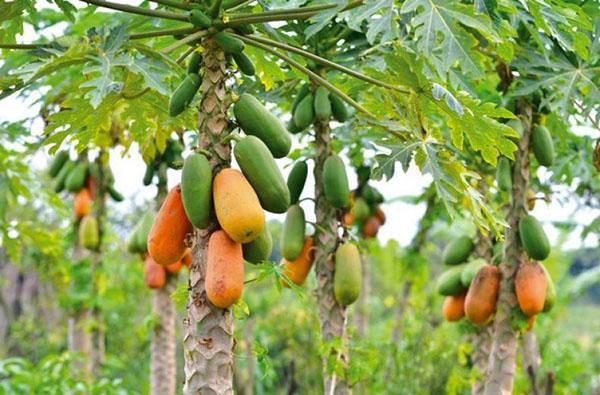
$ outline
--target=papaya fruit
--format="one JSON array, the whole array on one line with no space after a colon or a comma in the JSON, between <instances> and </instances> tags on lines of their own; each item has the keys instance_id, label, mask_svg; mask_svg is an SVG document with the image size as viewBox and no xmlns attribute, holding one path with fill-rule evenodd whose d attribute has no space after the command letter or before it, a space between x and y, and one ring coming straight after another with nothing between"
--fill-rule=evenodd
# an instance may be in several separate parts
<instances>
[{"instance_id":1,"label":"papaya fruit","mask_svg":"<svg viewBox=\"0 0 600 395\"><path fill-rule=\"evenodd\" d=\"M293 261L297 259L303 248L305 240L305 229L306 227L304 211L300 205L297 204L290 206L287 212L280 241L280 248L282 256L289 261Z\"/></svg>"},{"instance_id":2,"label":"papaya fruit","mask_svg":"<svg viewBox=\"0 0 600 395\"><path fill-rule=\"evenodd\" d=\"M254 33L254 27L250 24L247 24L243 25L239 25L234 27L234 30L238 31L240 33L245 35Z\"/></svg>"},{"instance_id":3,"label":"papaya fruit","mask_svg":"<svg viewBox=\"0 0 600 395\"><path fill-rule=\"evenodd\" d=\"M145 212L141 218L137 226L134 243L136 244L136 248L137 252L144 253L148 251L148 236L150 232L155 221L155 214L152 212Z\"/></svg>"},{"instance_id":4,"label":"papaya fruit","mask_svg":"<svg viewBox=\"0 0 600 395\"><path fill-rule=\"evenodd\" d=\"M350 211L353 217L354 221L359 222L357 223L362 223L367 220L370 215L370 209L368 204L363 197L356 198L352 207L351 211Z\"/></svg>"},{"instance_id":5,"label":"papaya fruit","mask_svg":"<svg viewBox=\"0 0 600 395\"><path fill-rule=\"evenodd\" d=\"M293 116L288 122L287 126L287 130L292 134L297 134L303 131L297 127L294 121Z\"/></svg>"},{"instance_id":6,"label":"papaya fruit","mask_svg":"<svg viewBox=\"0 0 600 395\"><path fill-rule=\"evenodd\" d=\"M299 89L294 101L292 105L291 113L293 114L295 111L299 103L307 96L310 91L310 84L306 83L304 83Z\"/></svg>"},{"instance_id":7,"label":"papaya fruit","mask_svg":"<svg viewBox=\"0 0 600 395\"><path fill-rule=\"evenodd\" d=\"M207 15L199 8L195 8L190 11L189 15L189 19L191 23L195 26L200 28L205 29L209 28L212 24L211 18Z\"/></svg>"},{"instance_id":8,"label":"papaya fruit","mask_svg":"<svg viewBox=\"0 0 600 395\"><path fill-rule=\"evenodd\" d=\"M386 221L386 217L385 213L381 207L377 206L375 211L375 215L379 221L381 225L384 225Z\"/></svg>"},{"instance_id":9,"label":"papaya fruit","mask_svg":"<svg viewBox=\"0 0 600 395\"><path fill-rule=\"evenodd\" d=\"M306 161L300 161L295 163L293 167L288 176L287 183L288 189L290 193L290 204L297 204L304 188L307 177L308 171L308 167Z\"/></svg>"},{"instance_id":10,"label":"papaya fruit","mask_svg":"<svg viewBox=\"0 0 600 395\"><path fill-rule=\"evenodd\" d=\"M546 297L547 285L546 276L540 263L534 261L520 264L517 270L515 278L515 291L520 309L527 317L538 314L543 311Z\"/></svg>"},{"instance_id":11,"label":"papaya fruit","mask_svg":"<svg viewBox=\"0 0 600 395\"><path fill-rule=\"evenodd\" d=\"M271 254L273 246L273 242L271 233L268 226L264 226L263 230L257 238L251 242L246 244L242 244L243 250L243 256L245 260L249 262L254 264L258 264L268 260Z\"/></svg>"},{"instance_id":12,"label":"papaya fruit","mask_svg":"<svg viewBox=\"0 0 600 395\"><path fill-rule=\"evenodd\" d=\"M480 258L476 258L469 261L464 267L461 274L461 282L464 288L468 288L475 277L479 271L486 263L485 259Z\"/></svg>"},{"instance_id":13,"label":"papaya fruit","mask_svg":"<svg viewBox=\"0 0 600 395\"><path fill-rule=\"evenodd\" d=\"M465 293L459 295L453 296L446 296L443 305L443 315L446 321L453 322L458 321L465 316L465 304L466 294Z\"/></svg>"},{"instance_id":14,"label":"papaya fruit","mask_svg":"<svg viewBox=\"0 0 600 395\"><path fill-rule=\"evenodd\" d=\"M74 212L76 219L80 219L87 215L91 212L93 201L88 190L84 188L79 191L79 192L75 194L74 203Z\"/></svg>"},{"instance_id":15,"label":"papaya fruit","mask_svg":"<svg viewBox=\"0 0 600 395\"><path fill-rule=\"evenodd\" d=\"M211 303L220 308L227 308L234 304L242 295L244 280L244 267L242 247L240 243L233 241L225 232L220 230L213 233L210 237L208 246L205 284L207 296Z\"/></svg>"},{"instance_id":16,"label":"papaya fruit","mask_svg":"<svg viewBox=\"0 0 600 395\"><path fill-rule=\"evenodd\" d=\"M349 203L350 193L345 166L342 159L337 155L330 155L325 161L323 168L323 186L326 199L332 206L340 208L347 207Z\"/></svg>"},{"instance_id":17,"label":"papaya fruit","mask_svg":"<svg viewBox=\"0 0 600 395\"><path fill-rule=\"evenodd\" d=\"M97 250L99 243L99 232L98 223L95 217L90 215L86 215L81 221L79 228L79 234L80 244L87 249L92 250Z\"/></svg>"},{"instance_id":18,"label":"papaya fruit","mask_svg":"<svg viewBox=\"0 0 600 395\"><path fill-rule=\"evenodd\" d=\"M373 238L377 236L381 224L376 216L370 216L364 223L362 229L362 234L364 238Z\"/></svg>"},{"instance_id":19,"label":"papaya fruit","mask_svg":"<svg viewBox=\"0 0 600 395\"><path fill-rule=\"evenodd\" d=\"M351 212L348 212L344 213L343 219L342 221L345 227L349 227L353 225L354 223L354 218Z\"/></svg>"},{"instance_id":20,"label":"papaya fruit","mask_svg":"<svg viewBox=\"0 0 600 395\"><path fill-rule=\"evenodd\" d=\"M155 262L153 258L149 255L147 255L144 262L144 280L147 286L152 289L158 289L165 285L166 277L165 268L161 265Z\"/></svg>"},{"instance_id":21,"label":"papaya fruit","mask_svg":"<svg viewBox=\"0 0 600 395\"><path fill-rule=\"evenodd\" d=\"M244 93L234 105L234 113L236 120L241 128L246 134L255 136L262 140L267 146L275 158L280 158L284 157L289 153L291 146L291 137L286 128L276 116L269 111L255 98L251 94Z\"/></svg>"},{"instance_id":22,"label":"papaya fruit","mask_svg":"<svg viewBox=\"0 0 600 395\"><path fill-rule=\"evenodd\" d=\"M548 312L552 309L556 302L557 297L556 288L551 276L543 264L540 263L540 265L544 271L545 276L547 285L546 293L544 303L543 312Z\"/></svg>"},{"instance_id":23,"label":"papaya fruit","mask_svg":"<svg viewBox=\"0 0 600 395\"><path fill-rule=\"evenodd\" d=\"M369 185L365 185L362 189L361 194L362 197L371 205L383 203L384 199L384 198L380 191L373 187Z\"/></svg>"},{"instance_id":24,"label":"papaya fruit","mask_svg":"<svg viewBox=\"0 0 600 395\"><path fill-rule=\"evenodd\" d=\"M167 174L167 169L168 165L164 162L161 162L158 166L157 176L159 185L167 185L168 181Z\"/></svg>"},{"instance_id":25,"label":"papaya fruit","mask_svg":"<svg viewBox=\"0 0 600 395\"><path fill-rule=\"evenodd\" d=\"M152 164L147 164L143 179L143 185L145 186L149 186L152 182L155 170L154 165Z\"/></svg>"},{"instance_id":26,"label":"papaya fruit","mask_svg":"<svg viewBox=\"0 0 600 395\"><path fill-rule=\"evenodd\" d=\"M84 188L85 188L90 192L90 196L94 199L96 198L97 194L98 187L98 183L97 178L91 176L87 176L84 184Z\"/></svg>"},{"instance_id":27,"label":"papaya fruit","mask_svg":"<svg viewBox=\"0 0 600 395\"><path fill-rule=\"evenodd\" d=\"M496 173L496 181L499 189L505 191L510 191L512 187L512 170L510 162L507 158L502 156L498 159Z\"/></svg>"},{"instance_id":28,"label":"papaya fruit","mask_svg":"<svg viewBox=\"0 0 600 395\"><path fill-rule=\"evenodd\" d=\"M319 86L315 91L314 104L314 111L316 120L321 121L328 121L331 116L332 111L331 107L331 103L329 99L329 93L327 89L323 86Z\"/></svg>"},{"instance_id":29,"label":"papaya fruit","mask_svg":"<svg viewBox=\"0 0 600 395\"><path fill-rule=\"evenodd\" d=\"M167 195L157 215L147 238L148 251L156 263L163 265L168 265L176 262L182 258L186 250L186 238L194 229L186 216L181 197L181 188L178 184Z\"/></svg>"},{"instance_id":30,"label":"papaya fruit","mask_svg":"<svg viewBox=\"0 0 600 395\"><path fill-rule=\"evenodd\" d=\"M240 71L244 74L248 76L254 76L256 72L255 66L251 59L243 52L235 53L232 55L234 60Z\"/></svg>"},{"instance_id":31,"label":"papaya fruit","mask_svg":"<svg viewBox=\"0 0 600 395\"><path fill-rule=\"evenodd\" d=\"M282 213L286 211L290 204L290 193L287 185L271 153L266 145L258 138L254 136L247 136L235 145L234 152L236 160L244 175L255 191L263 208L268 211L275 213Z\"/></svg>"},{"instance_id":32,"label":"papaya fruit","mask_svg":"<svg viewBox=\"0 0 600 395\"><path fill-rule=\"evenodd\" d=\"M182 259L181 260L182 264L188 267L189 269L191 266L192 260L192 256L191 249L189 248L187 248Z\"/></svg>"},{"instance_id":33,"label":"papaya fruit","mask_svg":"<svg viewBox=\"0 0 600 395\"><path fill-rule=\"evenodd\" d=\"M188 219L196 228L203 229L207 227L209 222L212 204L212 171L208 159L203 154L195 153L187 157L183 166L181 178L181 193L183 205Z\"/></svg>"},{"instance_id":34,"label":"papaya fruit","mask_svg":"<svg viewBox=\"0 0 600 395\"><path fill-rule=\"evenodd\" d=\"M195 51L194 51L191 56L188 62L187 70L187 74L198 74L200 69L202 60L202 56L199 52Z\"/></svg>"},{"instance_id":35,"label":"papaya fruit","mask_svg":"<svg viewBox=\"0 0 600 395\"><path fill-rule=\"evenodd\" d=\"M283 267L282 274L286 276L290 281L299 286L301 286L305 281L310 271L314 259L313 242L312 237L306 237L303 248L298 258L293 261L288 261L282 258L281 263ZM289 289L289 284L281 278L280 283Z\"/></svg>"},{"instance_id":36,"label":"papaya fruit","mask_svg":"<svg viewBox=\"0 0 600 395\"><path fill-rule=\"evenodd\" d=\"M554 145L549 131L546 127L542 125L537 125L532 132L532 149L535 157L539 164L546 167L551 166L554 160L555 153L554 150Z\"/></svg>"},{"instance_id":37,"label":"papaya fruit","mask_svg":"<svg viewBox=\"0 0 600 395\"><path fill-rule=\"evenodd\" d=\"M183 265L182 260L180 260L172 264L164 266L164 269L167 274L177 274L181 269Z\"/></svg>"},{"instance_id":38,"label":"papaya fruit","mask_svg":"<svg viewBox=\"0 0 600 395\"><path fill-rule=\"evenodd\" d=\"M465 314L468 320L475 325L481 325L488 322L495 312L501 276L499 269L495 266L485 264L480 269L469 287L465 301Z\"/></svg>"},{"instance_id":39,"label":"papaya fruit","mask_svg":"<svg viewBox=\"0 0 600 395\"><path fill-rule=\"evenodd\" d=\"M530 258L536 260L543 260L547 258L550 252L550 246L549 241L544 231L542 226L536 218L530 215L525 215L519 222L519 233L521 242L525 250Z\"/></svg>"},{"instance_id":40,"label":"papaya fruit","mask_svg":"<svg viewBox=\"0 0 600 395\"><path fill-rule=\"evenodd\" d=\"M59 151L54 157L49 167L48 172L51 178L55 178L63 167L65 163L69 160L69 155L68 151Z\"/></svg>"},{"instance_id":41,"label":"papaya fruit","mask_svg":"<svg viewBox=\"0 0 600 395\"><path fill-rule=\"evenodd\" d=\"M107 191L109 195L113 200L117 202L121 202L124 200L124 196L117 190L116 190L114 186L110 185L107 187Z\"/></svg>"},{"instance_id":42,"label":"papaya fruit","mask_svg":"<svg viewBox=\"0 0 600 395\"><path fill-rule=\"evenodd\" d=\"M455 296L465 292L465 287L463 287L461 280L461 276L464 265L455 266L441 273L437 281L437 289L438 293L444 296Z\"/></svg>"},{"instance_id":43,"label":"papaya fruit","mask_svg":"<svg viewBox=\"0 0 600 395\"><path fill-rule=\"evenodd\" d=\"M357 170L357 174L358 182L359 185L366 185L371 177L371 170L370 166L365 165L361 165Z\"/></svg>"},{"instance_id":44,"label":"papaya fruit","mask_svg":"<svg viewBox=\"0 0 600 395\"><path fill-rule=\"evenodd\" d=\"M88 164L85 162L80 162L70 171L65 181L65 188L70 192L77 192L84 188L88 169Z\"/></svg>"},{"instance_id":45,"label":"papaya fruit","mask_svg":"<svg viewBox=\"0 0 600 395\"><path fill-rule=\"evenodd\" d=\"M449 265L457 265L462 263L466 261L473 251L475 246L471 238L465 235L456 238L451 241L446 247L443 252L443 260L444 264Z\"/></svg>"},{"instance_id":46,"label":"papaya fruit","mask_svg":"<svg viewBox=\"0 0 600 395\"><path fill-rule=\"evenodd\" d=\"M187 74L185 78L176 89L171 96L169 102L169 116L174 117L182 113L189 105L193 99L201 84L201 77L197 74Z\"/></svg>"},{"instance_id":47,"label":"papaya fruit","mask_svg":"<svg viewBox=\"0 0 600 395\"><path fill-rule=\"evenodd\" d=\"M55 178L54 178L52 186L53 190L57 193L61 192L65 187L65 182L68 176L73 169L76 165L76 162L68 160L63 166Z\"/></svg>"},{"instance_id":48,"label":"papaya fruit","mask_svg":"<svg viewBox=\"0 0 600 395\"><path fill-rule=\"evenodd\" d=\"M313 123L315 119L314 106L314 99L313 95L309 93L302 100L298 105L294 111L293 116L294 122L298 129L303 130L309 127Z\"/></svg>"},{"instance_id":49,"label":"papaya fruit","mask_svg":"<svg viewBox=\"0 0 600 395\"><path fill-rule=\"evenodd\" d=\"M345 306L349 305L355 302L360 294L362 277L361 262L360 254L356 245L346 242L338 247L335 254L334 290L334 294L337 301L340 305Z\"/></svg>"},{"instance_id":50,"label":"papaya fruit","mask_svg":"<svg viewBox=\"0 0 600 395\"><path fill-rule=\"evenodd\" d=\"M528 331L532 330L535 324L536 320L536 315L534 315L527 318L527 331Z\"/></svg>"},{"instance_id":51,"label":"papaya fruit","mask_svg":"<svg viewBox=\"0 0 600 395\"><path fill-rule=\"evenodd\" d=\"M225 32L221 31L214 35L215 40L221 49L227 54L236 54L240 53L244 50L245 46L243 41Z\"/></svg>"},{"instance_id":52,"label":"papaya fruit","mask_svg":"<svg viewBox=\"0 0 600 395\"><path fill-rule=\"evenodd\" d=\"M216 215L219 223L225 232L236 242L247 243L252 241L258 237L262 231L265 225L265 215L255 191L240 171L231 168L227 168L220 171L214 179L213 184L213 198Z\"/></svg>"},{"instance_id":53,"label":"papaya fruit","mask_svg":"<svg viewBox=\"0 0 600 395\"><path fill-rule=\"evenodd\" d=\"M533 211L535 207L537 198L535 192L531 189L527 189L526 196L526 203L528 211Z\"/></svg>"},{"instance_id":54,"label":"papaya fruit","mask_svg":"<svg viewBox=\"0 0 600 395\"><path fill-rule=\"evenodd\" d=\"M332 114L335 120L342 123L348 119L349 115L347 108L345 104L340 97L332 93L329 95L331 106Z\"/></svg>"}]
</instances>

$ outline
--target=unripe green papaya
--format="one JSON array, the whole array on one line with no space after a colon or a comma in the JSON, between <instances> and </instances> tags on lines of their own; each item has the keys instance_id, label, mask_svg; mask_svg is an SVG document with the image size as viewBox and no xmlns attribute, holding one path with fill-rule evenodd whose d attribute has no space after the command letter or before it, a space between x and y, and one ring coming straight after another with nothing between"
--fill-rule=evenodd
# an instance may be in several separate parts
<instances>
[{"instance_id":1,"label":"unripe green papaya","mask_svg":"<svg viewBox=\"0 0 600 395\"><path fill-rule=\"evenodd\" d=\"M256 71L254 64L250 58L243 52L238 53L234 53L233 58L239 69L243 74L250 76L254 76Z\"/></svg>"},{"instance_id":2,"label":"unripe green papaya","mask_svg":"<svg viewBox=\"0 0 600 395\"><path fill-rule=\"evenodd\" d=\"M254 27L250 24L247 24L243 25L235 26L234 29L240 33L245 35L254 33Z\"/></svg>"},{"instance_id":3,"label":"unripe green papaya","mask_svg":"<svg viewBox=\"0 0 600 395\"><path fill-rule=\"evenodd\" d=\"M76 165L76 162L69 160L64 164L59 172L53 181L53 190L57 193L61 192L64 189L66 180L68 176L73 169Z\"/></svg>"},{"instance_id":4,"label":"unripe green papaya","mask_svg":"<svg viewBox=\"0 0 600 395\"><path fill-rule=\"evenodd\" d=\"M538 163L543 166L551 166L554 160L555 153L554 152L554 145L549 131L546 127L542 125L537 125L534 129L532 133L532 149Z\"/></svg>"},{"instance_id":5,"label":"unripe green papaya","mask_svg":"<svg viewBox=\"0 0 600 395\"><path fill-rule=\"evenodd\" d=\"M77 192L84 187L88 169L88 164L85 162L80 162L70 171L65 181L65 185L66 189L70 192Z\"/></svg>"},{"instance_id":6,"label":"unripe green papaya","mask_svg":"<svg viewBox=\"0 0 600 395\"><path fill-rule=\"evenodd\" d=\"M201 64L202 60L202 56L199 52L195 51L196 52L193 52L188 62L187 73L188 74L198 74Z\"/></svg>"},{"instance_id":7,"label":"unripe green papaya","mask_svg":"<svg viewBox=\"0 0 600 395\"><path fill-rule=\"evenodd\" d=\"M209 16L204 13L203 11L198 8L197 8L190 10L189 17L190 21L194 26L199 27L205 29L211 26L212 22Z\"/></svg>"},{"instance_id":8,"label":"unripe green papaya","mask_svg":"<svg viewBox=\"0 0 600 395\"><path fill-rule=\"evenodd\" d=\"M82 220L80 224L79 231L79 237L81 245L86 248L90 250L96 250L99 244L99 233L98 224L96 218L90 215L86 215Z\"/></svg>"},{"instance_id":9,"label":"unripe green papaya","mask_svg":"<svg viewBox=\"0 0 600 395\"><path fill-rule=\"evenodd\" d=\"M151 163L146 165L146 170L144 174L143 181L144 186L149 186L152 182L152 181L154 174L154 168L153 163Z\"/></svg>"},{"instance_id":10,"label":"unripe green papaya","mask_svg":"<svg viewBox=\"0 0 600 395\"><path fill-rule=\"evenodd\" d=\"M465 265L458 265L460 266L455 266L447 270L440 274L437 281L437 289L438 293L444 296L454 296L458 295L463 294L466 290L462 283L461 279L462 271Z\"/></svg>"},{"instance_id":11,"label":"unripe green papaya","mask_svg":"<svg viewBox=\"0 0 600 395\"><path fill-rule=\"evenodd\" d=\"M296 162L288 176L287 183L288 188L290 192L290 204L297 204L304 188L307 177L308 171L308 167L307 163L303 161L298 161L300 162Z\"/></svg>"},{"instance_id":12,"label":"unripe green papaya","mask_svg":"<svg viewBox=\"0 0 600 395\"><path fill-rule=\"evenodd\" d=\"M245 260L251 263L256 264L263 262L268 260L270 256L272 251L273 243L272 236L268 226L266 224L263 229L258 238L249 243L242 244L243 252L243 256Z\"/></svg>"},{"instance_id":13,"label":"unripe green papaya","mask_svg":"<svg viewBox=\"0 0 600 395\"><path fill-rule=\"evenodd\" d=\"M530 215L525 215L519 222L519 233L522 245L530 258L536 260L543 260L547 258L550 252L550 244L542 226L536 218Z\"/></svg>"},{"instance_id":14,"label":"unripe green papaya","mask_svg":"<svg viewBox=\"0 0 600 395\"><path fill-rule=\"evenodd\" d=\"M142 253L144 252L138 250L137 241L137 232L139 228L139 224L136 224L127 238L126 242L127 250L128 252L132 254L138 253Z\"/></svg>"},{"instance_id":15,"label":"unripe green papaya","mask_svg":"<svg viewBox=\"0 0 600 395\"><path fill-rule=\"evenodd\" d=\"M461 282L464 288L468 288L480 269L486 264L485 260L481 258L476 258L469 261L464 267L461 273Z\"/></svg>"},{"instance_id":16,"label":"unripe green papaya","mask_svg":"<svg viewBox=\"0 0 600 395\"><path fill-rule=\"evenodd\" d=\"M56 154L52 161L50 167L49 165L48 173L50 177L54 178L57 176L64 165L69 159L69 153L66 151L61 151L57 153Z\"/></svg>"},{"instance_id":17,"label":"unripe green papaya","mask_svg":"<svg viewBox=\"0 0 600 395\"><path fill-rule=\"evenodd\" d=\"M175 117L181 113L189 106L201 84L201 79L199 75L195 74L188 74L171 96L169 102L169 116Z\"/></svg>"},{"instance_id":18,"label":"unripe green papaya","mask_svg":"<svg viewBox=\"0 0 600 395\"><path fill-rule=\"evenodd\" d=\"M245 46L244 42L237 38L227 33L220 31L215 34L215 39L220 48L226 53L231 54L241 53L244 50Z\"/></svg>"},{"instance_id":19,"label":"unripe green papaya","mask_svg":"<svg viewBox=\"0 0 600 395\"><path fill-rule=\"evenodd\" d=\"M124 196L118 191L116 190L114 186L111 185L107 187L107 191L109 195L114 201L119 202L123 201L124 200Z\"/></svg>"},{"instance_id":20,"label":"unripe green papaya","mask_svg":"<svg viewBox=\"0 0 600 395\"><path fill-rule=\"evenodd\" d=\"M295 134L302 132L302 129L299 129L296 125L294 121L293 116L288 122L287 129L290 133Z\"/></svg>"},{"instance_id":21,"label":"unripe green papaya","mask_svg":"<svg viewBox=\"0 0 600 395\"><path fill-rule=\"evenodd\" d=\"M327 121L331 116L332 109L331 108L331 103L329 99L329 93L327 89L323 86L319 86L316 90L315 94L314 103L314 108L315 116L318 121Z\"/></svg>"},{"instance_id":22,"label":"unripe green papaya","mask_svg":"<svg viewBox=\"0 0 600 395\"><path fill-rule=\"evenodd\" d=\"M305 227L306 229L305 215L303 210L299 204L291 205L287 212L282 232L280 248L282 256L289 261L295 261L301 253L305 240Z\"/></svg>"},{"instance_id":23,"label":"unripe green papaya","mask_svg":"<svg viewBox=\"0 0 600 395\"><path fill-rule=\"evenodd\" d=\"M146 212L142 217L139 223L139 227L137 232L135 240L136 250L142 253L147 252L148 248L147 239L155 220L155 214L152 212Z\"/></svg>"},{"instance_id":24,"label":"unripe green papaya","mask_svg":"<svg viewBox=\"0 0 600 395\"><path fill-rule=\"evenodd\" d=\"M314 99L313 95L309 93L310 94L306 95L298 105L293 115L294 121L297 127L301 130L303 130L310 126L314 122L315 118L314 109Z\"/></svg>"},{"instance_id":25,"label":"unripe green papaya","mask_svg":"<svg viewBox=\"0 0 600 395\"><path fill-rule=\"evenodd\" d=\"M505 191L510 191L512 187L512 172L511 165L509 161L506 157L499 157L497 164L496 179L499 189Z\"/></svg>"},{"instance_id":26,"label":"unripe green papaya","mask_svg":"<svg viewBox=\"0 0 600 395\"><path fill-rule=\"evenodd\" d=\"M331 155L326 160L323 167L323 186L326 199L335 207L341 208L346 207L349 203L350 192L346 172L345 166L342 159L337 155Z\"/></svg>"},{"instance_id":27,"label":"unripe green papaya","mask_svg":"<svg viewBox=\"0 0 600 395\"><path fill-rule=\"evenodd\" d=\"M548 312L552 309L556 302L557 297L556 288L553 280L549 273L543 264L540 264L544 271L547 285L545 298L543 312Z\"/></svg>"},{"instance_id":28,"label":"unripe green papaya","mask_svg":"<svg viewBox=\"0 0 600 395\"><path fill-rule=\"evenodd\" d=\"M251 94L243 93L234 106L234 114L239 125L246 134L255 136L262 140L267 146L275 158L280 158L284 157L289 153L291 146L291 137L285 127L277 117L269 111L255 98Z\"/></svg>"},{"instance_id":29,"label":"unripe green papaya","mask_svg":"<svg viewBox=\"0 0 600 395\"><path fill-rule=\"evenodd\" d=\"M339 122L344 122L348 119L349 115L347 108L343 101L336 95L332 93L329 97L330 98L332 114L334 118Z\"/></svg>"},{"instance_id":30,"label":"unripe green papaya","mask_svg":"<svg viewBox=\"0 0 600 395\"><path fill-rule=\"evenodd\" d=\"M373 187L369 185L365 185L362 190L361 195L370 205L374 205L383 203L384 202L384 198L380 191Z\"/></svg>"},{"instance_id":31,"label":"unripe green papaya","mask_svg":"<svg viewBox=\"0 0 600 395\"><path fill-rule=\"evenodd\" d=\"M290 204L290 193L286 183L274 160L273 156L265 144L258 138L254 136L247 136L235 145L234 154L237 162L244 175L255 191L263 208L268 211L275 213L282 213L286 211Z\"/></svg>"},{"instance_id":32,"label":"unripe green papaya","mask_svg":"<svg viewBox=\"0 0 600 395\"><path fill-rule=\"evenodd\" d=\"M352 216L355 222L362 223L371 215L371 211L367 202L365 198L359 197L355 199L354 204L351 210Z\"/></svg>"},{"instance_id":33,"label":"unripe green papaya","mask_svg":"<svg viewBox=\"0 0 600 395\"><path fill-rule=\"evenodd\" d=\"M361 166L357 169L357 173L358 181L359 185L365 185L369 180L371 176L371 168L368 166L363 166L365 165Z\"/></svg>"},{"instance_id":34,"label":"unripe green papaya","mask_svg":"<svg viewBox=\"0 0 600 395\"><path fill-rule=\"evenodd\" d=\"M334 289L334 295L339 304L346 306L351 304L356 301L360 293L362 277L360 253L355 245L351 243L344 243L337 248L335 256Z\"/></svg>"},{"instance_id":35,"label":"unripe green papaya","mask_svg":"<svg viewBox=\"0 0 600 395\"><path fill-rule=\"evenodd\" d=\"M203 229L207 227L209 222L212 203L212 171L208 160L203 154L195 153L186 158L183 167L181 179L181 192L182 200L185 212L189 220L196 228Z\"/></svg>"},{"instance_id":36,"label":"unripe green papaya","mask_svg":"<svg viewBox=\"0 0 600 395\"><path fill-rule=\"evenodd\" d=\"M443 255L443 260L444 264L449 265L457 265L463 263L471 254L475 247L474 243L470 237L464 235L458 237L454 239L448 244L444 250Z\"/></svg>"},{"instance_id":37,"label":"unripe green papaya","mask_svg":"<svg viewBox=\"0 0 600 395\"><path fill-rule=\"evenodd\" d=\"M293 114L295 111L299 103L307 96L310 91L310 84L306 83L304 83L299 89L292 106L291 113Z\"/></svg>"}]
</instances>

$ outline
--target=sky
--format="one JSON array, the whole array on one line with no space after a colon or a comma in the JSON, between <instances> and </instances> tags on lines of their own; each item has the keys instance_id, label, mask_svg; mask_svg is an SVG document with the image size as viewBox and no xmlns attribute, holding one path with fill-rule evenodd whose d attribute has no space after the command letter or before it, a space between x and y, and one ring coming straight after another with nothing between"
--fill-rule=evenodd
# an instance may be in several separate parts
<instances>
[{"instance_id":1,"label":"sky","mask_svg":"<svg viewBox=\"0 0 600 395\"><path fill-rule=\"evenodd\" d=\"M141 181L145 170L145 165L134 144L127 154L123 155L122 151L112 151L111 156L111 167L115 175L115 187L125 195L126 199L122 202L117 204L113 202L115 210L125 213L131 210L132 205L141 205L146 200L153 200L156 191L154 187L144 187ZM425 209L424 205L414 205L401 202L396 199L382 206L387 216L387 222L380 230L379 239L384 242L390 239L396 239L403 245L409 244L417 228L417 224ZM538 218L543 224L552 244L557 240L559 233L556 228L552 226L552 222L575 221L579 224L588 224L599 214L596 210L578 207L574 201L560 202L553 200L549 203L539 200L531 214ZM413 163L405 174L398 165L394 178L386 182L373 182L372 185L376 187L390 200L402 196L412 196L420 194L431 182L431 176L422 174ZM0 120L13 122L35 116L39 111L39 106L29 102L25 102L14 96L2 100L2 112ZM585 240L580 240L579 229L569 236L564 246L565 248L592 247L598 244L597 235L591 235ZM309 162L309 176L302 196L314 196L314 185L311 165ZM34 166L45 169L50 157L45 153L36 156ZM37 37L29 27L22 37L18 38L18 43L29 43ZM302 204L309 221L314 221L313 207L311 202L307 201ZM173 186L179 182L180 171L169 170L169 185ZM37 135L41 135L43 128L42 120L38 119L32 125L33 132ZM291 168L287 159L278 160L285 177ZM48 37L60 34L61 26L55 26L43 33ZM590 128L579 127L574 130L582 134L594 134ZM356 180L352 170L348 168L351 187L356 187ZM283 221L284 215L269 214L267 219L276 219ZM548 176L542 168L538 176L543 179ZM564 192L567 188L556 186L557 191ZM294 140L294 148L298 146L298 142ZM460 224L461 230L465 224Z\"/></svg>"}]
</instances>

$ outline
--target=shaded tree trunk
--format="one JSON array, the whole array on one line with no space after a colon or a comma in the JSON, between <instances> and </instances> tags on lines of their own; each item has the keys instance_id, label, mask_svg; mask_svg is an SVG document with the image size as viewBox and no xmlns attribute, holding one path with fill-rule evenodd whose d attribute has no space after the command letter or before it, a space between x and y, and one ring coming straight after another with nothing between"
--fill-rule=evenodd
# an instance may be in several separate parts
<instances>
[{"instance_id":1,"label":"shaded tree trunk","mask_svg":"<svg viewBox=\"0 0 600 395\"><path fill-rule=\"evenodd\" d=\"M211 304L206 295L204 281L205 277L208 240L210 233L216 229L217 223L213 220L206 229L196 229L193 238L192 264L190 269L189 292L187 307L187 316L184 321L185 390L184 394L233 394L233 368L234 322L231 309L221 309ZM203 78L201 87L202 97L199 112L199 147L211 153L210 163L214 174L230 163L230 146L221 140L229 133L226 97L226 65L225 56L212 37L203 40L202 44L204 48L202 63Z\"/></svg>"},{"instance_id":2,"label":"shaded tree trunk","mask_svg":"<svg viewBox=\"0 0 600 395\"><path fill-rule=\"evenodd\" d=\"M536 395L540 392L538 389L538 371L541 363L541 359L537 339L533 328L525 333L522 340L522 348L523 366L529 377L531 386L531 392Z\"/></svg>"},{"instance_id":3,"label":"shaded tree trunk","mask_svg":"<svg viewBox=\"0 0 600 395\"><path fill-rule=\"evenodd\" d=\"M330 345L339 338L341 347L333 348L323 356L324 382L324 393L328 395L337 394L347 394L352 393L344 377L339 377L333 372L329 372L327 368L331 359L335 359L336 365L341 362L344 372L348 362L348 356L345 350L347 342L346 326L347 322L347 309L338 303L334 295L333 283L335 267L333 256L336 247L338 236L338 221L336 209L326 200L323 189L324 182L323 175L324 162L331 153L331 138L330 128L327 122L318 122L314 124L315 134L315 166L314 170L315 184L315 198L316 222L319 226L315 230L314 242L315 248L315 266L317 282L317 296L321 333L324 343Z\"/></svg>"},{"instance_id":4,"label":"shaded tree trunk","mask_svg":"<svg viewBox=\"0 0 600 395\"><path fill-rule=\"evenodd\" d=\"M512 393L513 382L516 366L517 338L518 334L511 326L511 311L517 304L514 286L514 276L519 265L526 260L520 241L518 233L518 222L526 213L526 204L525 199L529 176L529 145L531 132L532 114L531 104L521 102L520 116L524 131L517 150L513 167L513 182L507 221L509 225L505 234L504 261L499 265L502 277L497 305L497 312L494 319L494 337L489 360L485 391L485 395L507 395Z\"/></svg>"}]
</instances>

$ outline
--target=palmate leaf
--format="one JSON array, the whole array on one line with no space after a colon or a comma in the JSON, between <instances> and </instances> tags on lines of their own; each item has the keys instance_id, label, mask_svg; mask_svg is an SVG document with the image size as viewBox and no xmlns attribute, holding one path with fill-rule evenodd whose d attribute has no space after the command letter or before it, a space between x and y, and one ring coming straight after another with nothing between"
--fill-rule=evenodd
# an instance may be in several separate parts
<instances>
[{"instance_id":1,"label":"palmate leaf","mask_svg":"<svg viewBox=\"0 0 600 395\"><path fill-rule=\"evenodd\" d=\"M376 41L377 37L380 37L380 41L385 42L397 38L399 34L398 25L395 21L397 15L393 0L377 0L348 11L341 16L347 16L348 24L351 29L358 31L362 31L362 25L366 20L367 26L366 35L368 42L372 44Z\"/></svg>"}]
</instances>

